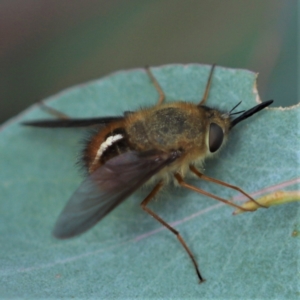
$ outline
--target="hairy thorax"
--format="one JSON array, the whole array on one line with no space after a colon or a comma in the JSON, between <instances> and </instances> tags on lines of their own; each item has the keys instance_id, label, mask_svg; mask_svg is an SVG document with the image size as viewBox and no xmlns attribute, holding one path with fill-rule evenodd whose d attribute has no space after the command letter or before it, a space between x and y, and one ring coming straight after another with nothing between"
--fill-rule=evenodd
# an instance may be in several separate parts
<instances>
[{"instance_id":1,"label":"hairy thorax","mask_svg":"<svg viewBox=\"0 0 300 300\"><path fill-rule=\"evenodd\" d=\"M87 145L84 155L87 168L89 172L93 172L107 161L112 158L128 151L136 151L142 153L151 150L155 150L167 153L174 151L180 151L181 155L178 159L162 170L154 177L159 177L163 174L168 177L175 172L179 172L183 177L187 171L190 164L201 165L205 157L209 156L208 146L208 133L209 121L212 117L216 118L215 111L208 108L190 103L182 102L174 102L130 113L123 120L109 124L107 127L99 131Z\"/></svg>"}]
</instances>

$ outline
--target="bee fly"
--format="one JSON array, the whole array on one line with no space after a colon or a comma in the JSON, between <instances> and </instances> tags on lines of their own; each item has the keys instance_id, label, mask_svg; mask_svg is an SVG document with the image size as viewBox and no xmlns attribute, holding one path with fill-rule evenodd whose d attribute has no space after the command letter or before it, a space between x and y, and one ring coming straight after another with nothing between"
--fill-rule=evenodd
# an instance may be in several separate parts
<instances>
[{"instance_id":1,"label":"bee fly","mask_svg":"<svg viewBox=\"0 0 300 300\"><path fill-rule=\"evenodd\" d=\"M150 193L141 203L141 208L172 232L177 238L191 259L200 282L204 281L194 256L178 231L172 227L155 213L146 206L171 178L181 186L212 198L242 210L247 210L218 196L207 192L186 182L184 178L187 173L191 172L201 179L209 181L239 191L252 201L257 202L239 188L216 179L206 176L195 167L202 164L204 159L217 153L224 144L230 131L235 125L271 104L272 100L261 103L246 111L233 112L240 103L227 112L223 112L204 105L208 97L214 66L212 66L207 83L204 95L199 104L183 102L164 103L165 95L149 68L145 68L159 95L158 103L152 107L132 112L125 112L123 116L86 119L67 119L64 114L61 119L47 120L40 120L23 123L27 125L41 127L79 127L99 125L99 129L86 144L83 157L83 162L89 174L72 196L61 213L56 223L53 233L56 238L64 239L79 235L92 227L121 203L141 186L150 180L155 184L153 189Z\"/></svg>"}]
</instances>

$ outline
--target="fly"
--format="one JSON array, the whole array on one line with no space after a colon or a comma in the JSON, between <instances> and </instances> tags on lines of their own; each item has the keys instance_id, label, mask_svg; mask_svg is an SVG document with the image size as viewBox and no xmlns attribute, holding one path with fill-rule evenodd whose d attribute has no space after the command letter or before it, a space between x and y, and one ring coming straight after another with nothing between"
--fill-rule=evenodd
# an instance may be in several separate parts
<instances>
[{"instance_id":1,"label":"fly","mask_svg":"<svg viewBox=\"0 0 300 300\"><path fill-rule=\"evenodd\" d=\"M173 233L177 238L189 256L193 264L200 282L204 281L194 256L179 232L166 222L147 206L168 181L173 180L182 187L212 198L244 211L249 210L201 189L186 182L185 177L190 172L200 178L238 191L260 206L252 197L238 187L223 182L205 175L196 168L208 157L212 156L220 151L234 126L273 103L273 100L265 101L246 111L233 112L240 103L227 112L211 108L205 105L209 92L214 68L214 64L211 69L202 100L198 104L186 102L178 102L164 103L165 95L149 68L145 69L159 95L159 99L156 105L152 107L135 111L126 112L121 116L103 117L88 119L79 119L69 118L60 115L60 119L31 121L22 123L29 126L46 127L81 127L98 125L99 129L86 144L83 153L83 163L88 172L88 176L81 184L72 196L59 216L52 233L56 238L64 239L73 237L83 233L91 228L145 183L150 181L155 185L150 193L141 203L141 208Z\"/></svg>"}]
</instances>

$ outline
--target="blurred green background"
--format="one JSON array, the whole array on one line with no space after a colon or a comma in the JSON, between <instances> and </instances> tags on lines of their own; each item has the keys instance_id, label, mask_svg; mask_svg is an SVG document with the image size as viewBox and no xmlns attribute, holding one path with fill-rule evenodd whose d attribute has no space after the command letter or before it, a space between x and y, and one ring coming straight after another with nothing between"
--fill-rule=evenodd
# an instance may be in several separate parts
<instances>
[{"instance_id":1,"label":"blurred green background","mask_svg":"<svg viewBox=\"0 0 300 300\"><path fill-rule=\"evenodd\" d=\"M129 0L125 1L115 0L65 0L1 0L0 5L0 123L32 104L69 86L106 75L117 70L174 63L216 63L223 66L249 69L260 73L258 80L258 88L262 99L275 99L277 105L287 106L299 102L298 51L297 15L299 14L299 1L293 0L212 0L208 1L184 0Z\"/></svg>"}]
</instances>

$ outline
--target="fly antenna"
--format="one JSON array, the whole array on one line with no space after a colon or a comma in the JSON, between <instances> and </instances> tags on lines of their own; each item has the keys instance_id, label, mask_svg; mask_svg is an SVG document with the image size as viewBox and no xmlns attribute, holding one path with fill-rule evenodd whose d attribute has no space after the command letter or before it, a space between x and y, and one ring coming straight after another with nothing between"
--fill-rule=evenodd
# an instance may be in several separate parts
<instances>
[{"instance_id":1,"label":"fly antenna","mask_svg":"<svg viewBox=\"0 0 300 300\"><path fill-rule=\"evenodd\" d=\"M231 112L234 110L243 102L241 101L233 107L229 112L229 114L228 112L229 116L235 115L238 114L245 112L245 110L240 111L233 113Z\"/></svg>"}]
</instances>

